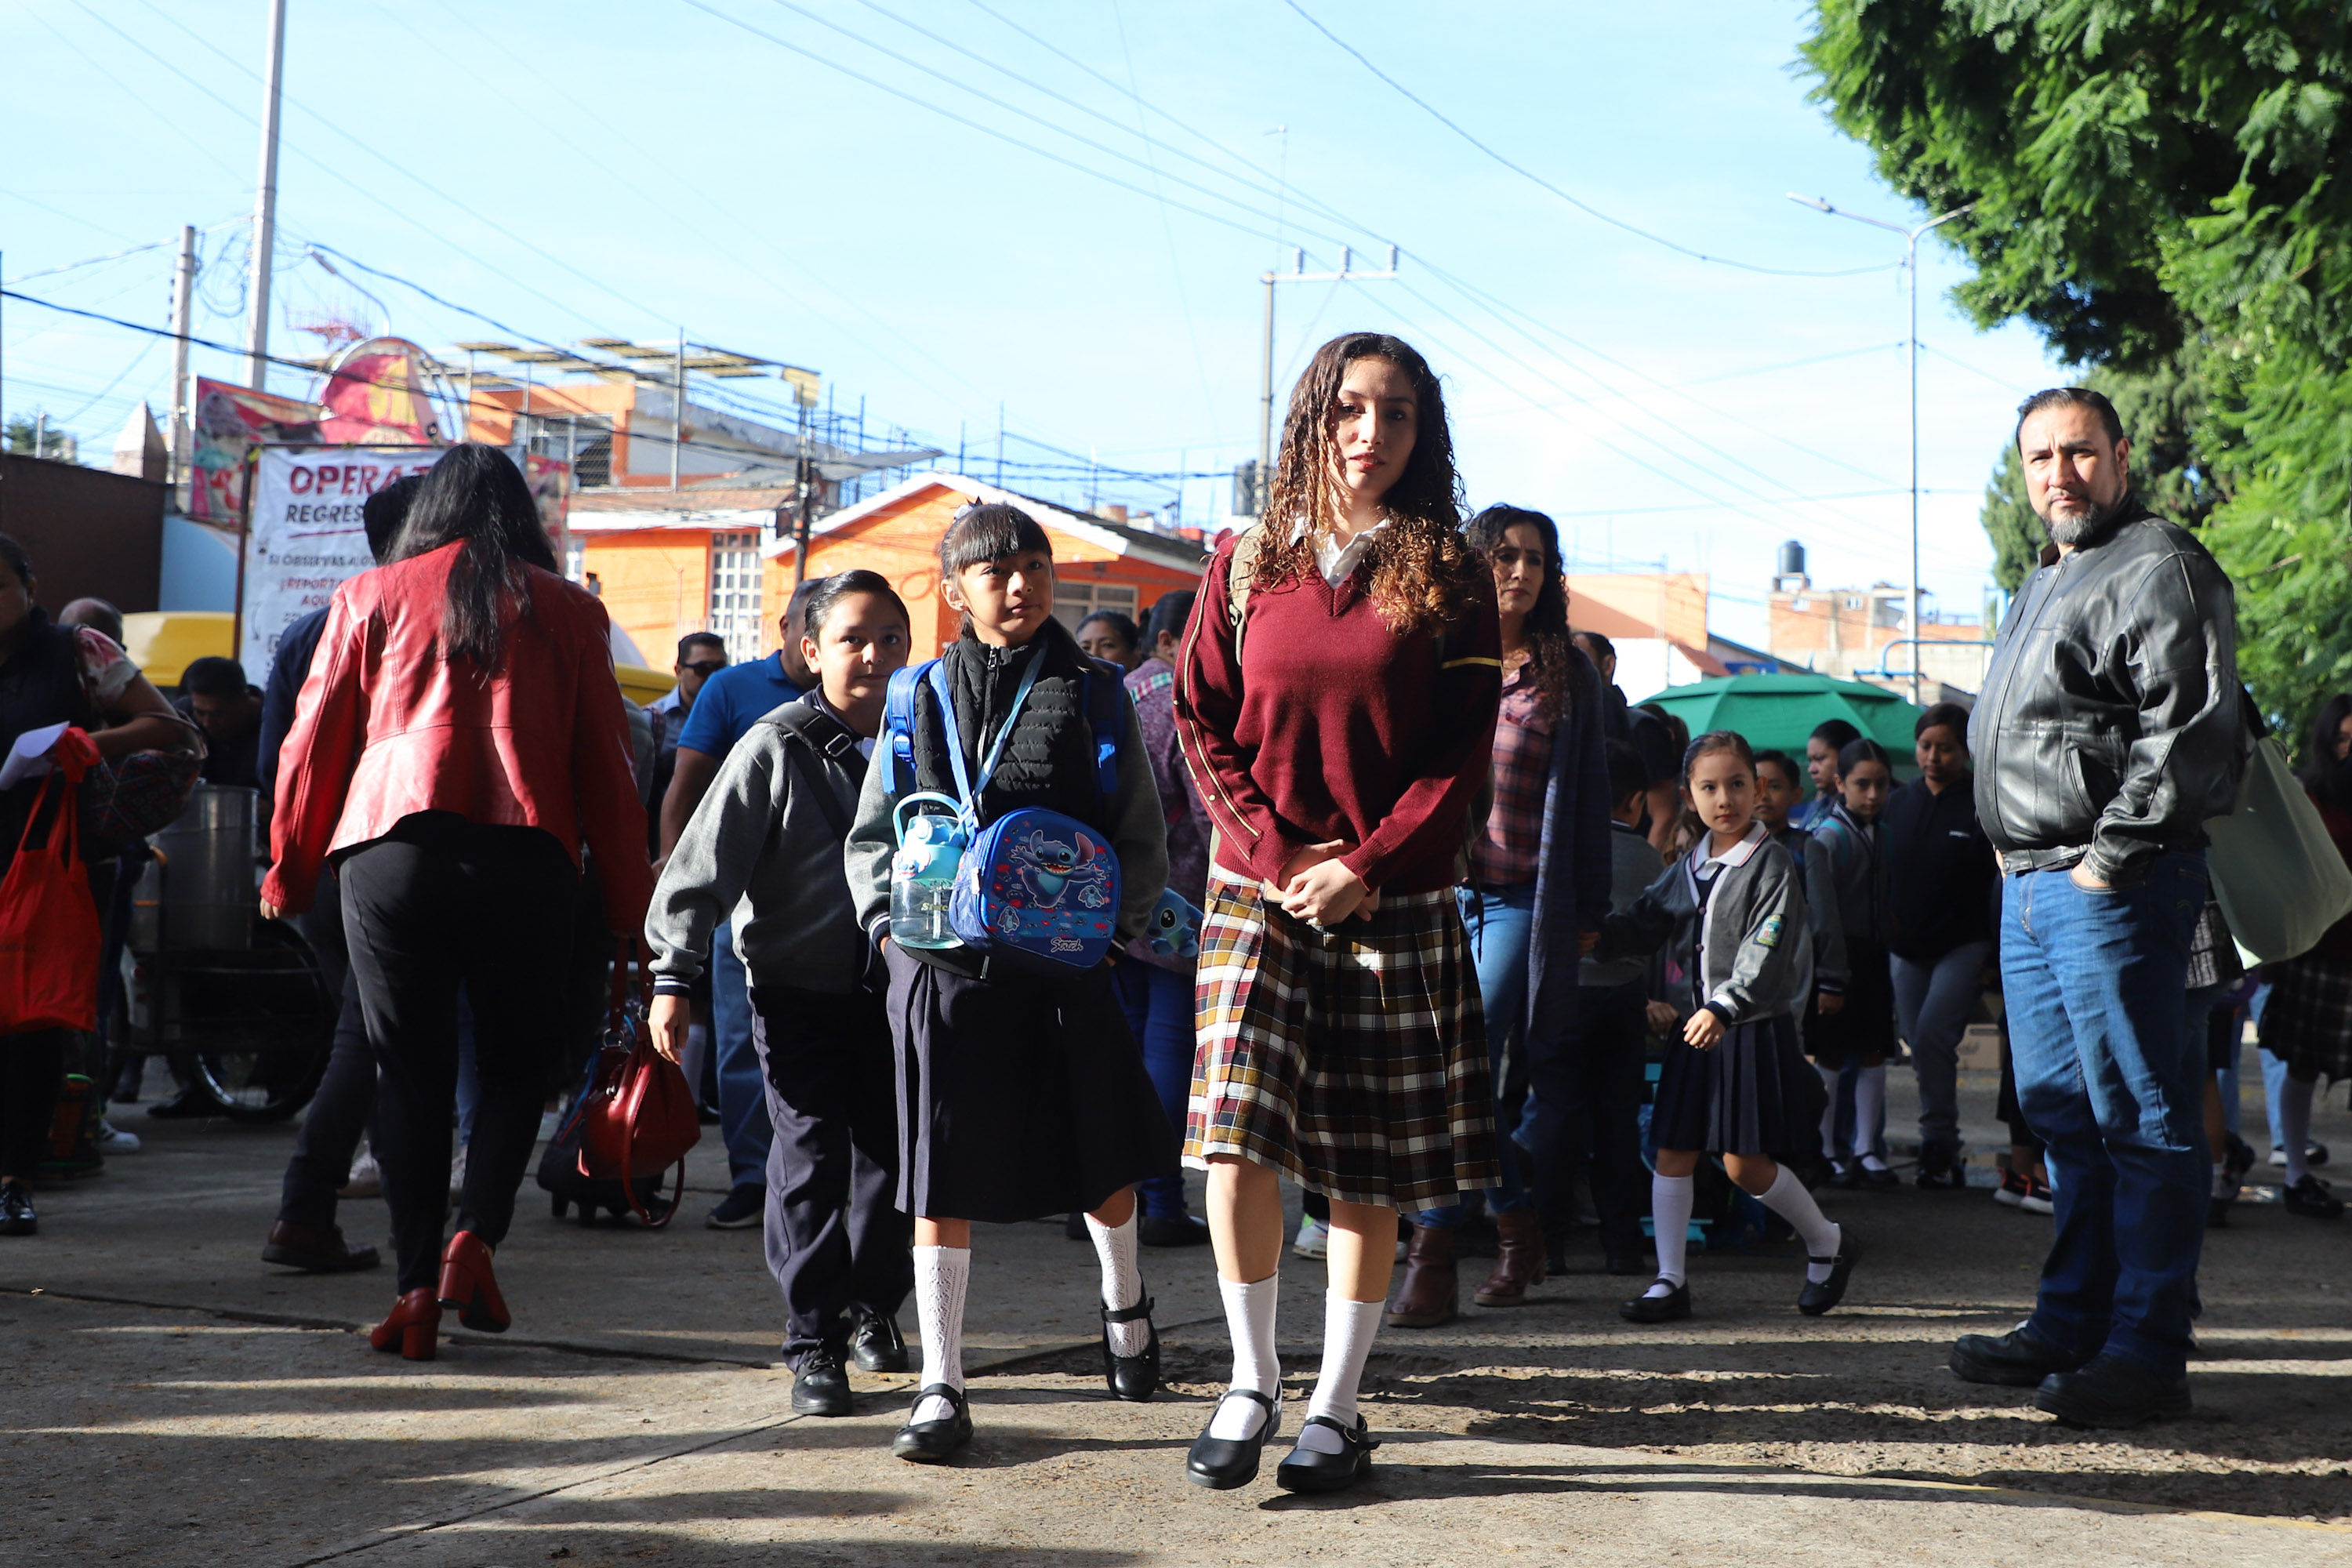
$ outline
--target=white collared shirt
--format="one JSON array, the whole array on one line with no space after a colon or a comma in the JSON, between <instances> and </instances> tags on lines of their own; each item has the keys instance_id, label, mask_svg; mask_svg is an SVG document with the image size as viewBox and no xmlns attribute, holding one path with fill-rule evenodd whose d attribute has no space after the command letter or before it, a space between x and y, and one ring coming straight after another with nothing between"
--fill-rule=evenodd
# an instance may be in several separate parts
<instances>
[{"instance_id":1,"label":"white collared shirt","mask_svg":"<svg viewBox=\"0 0 2352 1568\"><path fill-rule=\"evenodd\" d=\"M1376 534L1388 526L1387 519L1383 519L1356 535L1343 546L1333 536L1326 535L1316 542L1315 550L1318 568L1328 586L1335 590L1350 576L1368 552ZM1298 528L1303 533L1306 526L1302 521Z\"/></svg>"}]
</instances>

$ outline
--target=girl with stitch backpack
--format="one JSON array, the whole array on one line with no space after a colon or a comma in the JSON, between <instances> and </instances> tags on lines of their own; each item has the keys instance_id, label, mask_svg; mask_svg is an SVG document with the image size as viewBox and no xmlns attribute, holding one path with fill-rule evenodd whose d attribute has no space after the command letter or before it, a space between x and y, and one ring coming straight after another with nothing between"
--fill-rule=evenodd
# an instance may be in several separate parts
<instances>
[{"instance_id":1,"label":"girl with stitch backpack","mask_svg":"<svg viewBox=\"0 0 2352 1568\"><path fill-rule=\"evenodd\" d=\"M1139 1271L1134 1183L1174 1169L1175 1139L1129 1029L1106 961L1083 970L1038 957L965 926L956 945L916 947L891 939L892 877L906 815L958 806L968 871L1013 816L1059 819L1108 847L1110 863L1075 876L1074 843L1048 835L1017 837L1011 855L1029 854L1028 886L982 900L989 888L959 888L959 902L1025 916L1084 894L1103 898L1107 943L1144 935L1167 877L1163 812L1118 669L1087 658L1053 612L1055 567L1045 531L1018 507L994 502L964 509L940 543L941 591L964 616L962 633L932 667L901 673L876 764L868 773L845 853L860 927L884 953L900 1094L898 1206L915 1216L915 1291L925 1365L915 1406L892 1449L911 1462L944 1461L971 1439L960 1352L972 1221L1008 1222L1083 1211L1102 1267L1103 1355L1109 1391L1122 1399L1147 1400L1159 1385L1159 1346Z\"/></svg>"}]
</instances>

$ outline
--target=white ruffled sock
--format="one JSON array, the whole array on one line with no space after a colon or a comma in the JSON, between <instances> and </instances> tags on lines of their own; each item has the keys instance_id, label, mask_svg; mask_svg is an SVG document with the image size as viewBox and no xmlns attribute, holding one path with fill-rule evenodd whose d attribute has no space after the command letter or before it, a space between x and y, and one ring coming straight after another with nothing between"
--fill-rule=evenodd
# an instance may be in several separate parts
<instances>
[{"instance_id":1,"label":"white ruffled sock","mask_svg":"<svg viewBox=\"0 0 2352 1568\"><path fill-rule=\"evenodd\" d=\"M1328 1289L1326 1303L1326 1324L1322 1363L1308 1408L1308 1417L1326 1416L1352 1429L1358 1418L1358 1392L1368 1354L1384 1316L1385 1300L1360 1303ZM1324 1426L1303 1426L1297 1447L1305 1451L1337 1454L1345 1447L1338 1436Z\"/></svg>"},{"instance_id":2,"label":"white ruffled sock","mask_svg":"<svg viewBox=\"0 0 2352 1568\"><path fill-rule=\"evenodd\" d=\"M1653 1207L1659 1279L1644 1294L1663 1297L1685 1282L1688 1226L1695 1201L1695 1176L1675 1177L1653 1175Z\"/></svg>"},{"instance_id":3,"label":"white ruffled sock","mask_svg":"<svg viewBox=\"0 0 2352 1568\"><path fill-rule=\"evenodd\" d=\"M1234 1353L1229 1388L1261 1392L1279 1404L1281 1393L1280 1371L1275 1336L1279 1284L1278 1272L1256 1282L1238 1283L1219 1278L1219 1286ZM1253 1400L1220 1400L1207 1434L1221 1440L1242 1440L1254 1435L1266 1418L1266 1412Z\"/></svg>"},{"instance_id":4,"label":"white ruffled sock","mask_svg":"<svg viewBox=\"0 0 2352 1568\"><path fill-rule=\"evenodd\" d=\"M1101 1270L1101 1296L1103 1307L1117 1310L1133 1307L1142 1300L1144 1293L1139 1261L1139 1202L1123 1225L1108 1227L1087 1214L1085 1222L1098 1256ZM1142 1353L1149 1345L1150 1324L1142 1318L1129 1321L1105 1323L1113 1355L1129 1358Z\"/></svg>"},{"instance_id":5,"label":"white ruffled sock","mask_svg":"<svg viewBox=\"0 0 2352 1568\"><path fill-rule=\"evenodd\" d=\"M1842 1228L1826 1218L1811 1194L1786 1166L1781 1166L1771 1187L1759 1197L1767 1207L1790 1223L1805 1245L1809 1257L1834 1259L1842 1240ZM1823 1283L1829 1279L1834 1262L1815 1264L1809 1261L1807 1270L1808 1282Z\"/></svg>"},{"instance_id":6,"label":"white ruffled sock","mask_svg":"<svg viewBox=\"0 0 2352 1568\"><path fill-rule=\"evenodd\" d=\"M971 1255L969 1249L918 1245L912 1248L919 1326L924 1356L920 1387L941 1384L961 1393L965 1384L961 1360L961 1337ZM936 1394L919 1400L910 1415L910 1423L952 1418L953 1405Z\"/></svg>"}]
</instances>

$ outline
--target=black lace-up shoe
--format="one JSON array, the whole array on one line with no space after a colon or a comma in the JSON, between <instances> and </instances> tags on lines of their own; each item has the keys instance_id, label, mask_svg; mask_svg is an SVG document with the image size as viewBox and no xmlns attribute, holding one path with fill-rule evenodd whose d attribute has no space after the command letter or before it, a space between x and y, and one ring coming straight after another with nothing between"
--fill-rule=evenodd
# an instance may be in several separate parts
<instances>
[{"instance_id":1,"label":"black lace-up shoe","mask_svg":"<svg viewBox=\"0 0 2352 1568\"><path fill-rule=\"evenodd\" d=\"M849 1339L849 1349L856 1366L872 1373L903 1373L910 1369L909 1354L895 1318L873 1312L861 1312Z\"/></svg>"},{"instance_id":2,"label":"black lace-up shoe","mask_svg":"<svg viewBox=\"0 0 2352 1568\"><path fill-rule=\"evenodd\" d=\"M2076 1371L2087 1358L2070 1354L2039 1336L2028 1322L2000 1336L1972 1334L1960 1336L1951 1351L1948 1364L1955 1375L1964 1381L1998 1386L2039 1387L2052 1374Z\"/></svg>"},{"instance_id":3,"label":"black lace-up shoe","mask_svg":"<svg viewBox=\"0 0 2352 1568\"><path fill-rule=\"evenodd\" d=\"M2101 1353L2076 1371L2054 1373L2041 1384L2032 1404L2072 1426L2107 1428L2131 1428L2150 1420L2187 1416L2193 1406L2187 1377L2168 1379L2120 1356Z\"/></svg>"},{"instance_id":4,"label":"black lace-up shoe","mask_svg":"<svg viewBox=\"0 0 2352 1568\"><path fill-rule=\"evenodd\" d=\"M826 1416L845 1416L852 1414L852 1395L840 1349L827 1343L806 1353L796 1367L790 1402L794 1412Z\"/></svg>"}]
</instances>

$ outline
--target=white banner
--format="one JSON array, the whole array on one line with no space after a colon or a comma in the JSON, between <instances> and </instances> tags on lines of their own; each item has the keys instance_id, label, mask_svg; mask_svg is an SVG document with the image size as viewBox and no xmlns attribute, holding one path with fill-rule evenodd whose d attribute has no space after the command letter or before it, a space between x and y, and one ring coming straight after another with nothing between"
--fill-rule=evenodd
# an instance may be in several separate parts
<instances>
[{"instance_id":1,"label":"white banner","mask_svg":"<svg viewBox=\"0 0 2352 1568\"><path fill-rule=\"evenodd\" d=\"M425 472L442 454L441 448L262 447L258 458L244 571L241 640L236 653L250 683L264 685L278 642L288 626L311 611L327 605L337 584L375 564L363 531L362 506L369 496L398 478Z\"/></svg>"}]
</instances>

